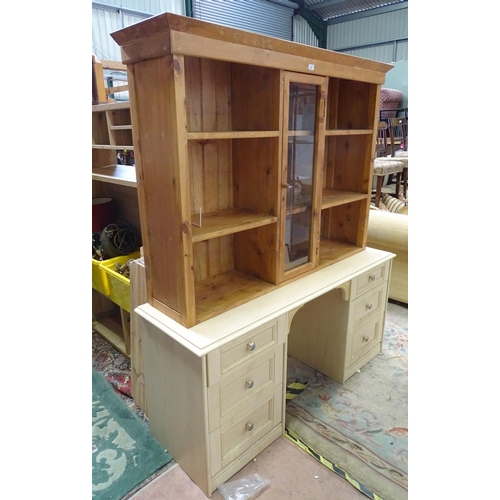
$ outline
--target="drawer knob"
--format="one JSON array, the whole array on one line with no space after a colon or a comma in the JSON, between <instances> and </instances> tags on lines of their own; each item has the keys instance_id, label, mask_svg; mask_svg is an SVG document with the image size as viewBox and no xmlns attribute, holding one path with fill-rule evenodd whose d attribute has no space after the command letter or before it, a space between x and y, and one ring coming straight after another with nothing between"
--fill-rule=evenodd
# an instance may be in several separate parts
<instances>
[{"instance_id":1,"label":"drawer knob","mask_svg":"<svg viewBox=\"0 0 500 500\"><path fill-rule=\"evenodd\" d=\"M364 342L368 342L369 341L369 337L367 336L363 336L363 340Z\"/></svg>"},{"instance_id":2,"label":"drawer knob","mask_svg":"<svg viewBox=\"0 0 500 500\"><path fill-rule=\"evenodd\" d=\"M373 274L369 276L369 281L374 281L376 277L375 276L374 274Z\"/></svg>"},{"instance_id":3,"label":"drawer knob","mask_svg":"<svg viewBox=\"0 0 500 500\"><path fill-rule=\"evenodd\" d=\"M247 349L251 351L253 351L255 349L256 345L254 342L251 342L247 343Z\"/></svg>"},{"instance_id":4,"label":"drawer knob","mask_svg":"<svg viewBox=\"0 0 500 500\"><path fill-rule=\"evenodd\" d=\"M367 310L371 310L373 306L372 306L371 302L370 304L367 304L366 307Z\"/></svg>"},{"instance_id":5,"label":"drawer knob","mask_svg":"<svg viewBox=\"0 0 500 500\"><path fill-rule=\"evenodd\" d=\"M248 422L245 427L246 427L247 432L248 431L252 431L254 427L254 424L250 422Z\"/></svg>"},{"instance_id":6,"label":"drawer knob","mask_svg":"<svg viewBox=\"0 0 500 500\"><path fill-rule=\"evenodd\" d=\"M246 381L246 385L248 388L252 388L254 385L254 381L252 380L248 380Z\"/></svg>"}]
</instances>

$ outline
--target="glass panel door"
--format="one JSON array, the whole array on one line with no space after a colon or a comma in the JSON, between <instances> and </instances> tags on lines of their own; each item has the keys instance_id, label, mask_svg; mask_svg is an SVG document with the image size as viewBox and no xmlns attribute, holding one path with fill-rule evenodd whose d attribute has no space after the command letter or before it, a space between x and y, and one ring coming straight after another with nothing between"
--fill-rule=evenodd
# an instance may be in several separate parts
<instances>
[{"instance_id":1,"label":"glass panel door","mask_svg":"<svg viewBox=\"0 0 500 500\"><path fill-rule=\"evenodd\" d=\"M284 272L314 262L314 249L315 225L314 214L318 198L315 194L315 187L318 177L317 172L321 170L319 160L324 156L318 150L318 128L322 128L324 134L324 102L326 91L326 84L323 78L304 75L289 74L284 83L288 86L285 90L285 123L286 129L285 133L286 151L284 150L286 169L283 176L286 180L286 211Z\"/></svg>"}]
</instances>

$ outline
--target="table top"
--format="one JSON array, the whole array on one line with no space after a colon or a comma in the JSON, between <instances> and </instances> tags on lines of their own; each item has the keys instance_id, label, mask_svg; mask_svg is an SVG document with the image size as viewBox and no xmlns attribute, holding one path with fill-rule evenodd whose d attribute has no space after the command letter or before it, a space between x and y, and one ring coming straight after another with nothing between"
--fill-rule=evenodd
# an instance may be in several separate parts
<instances>
[{"instance_id":1,"label":"table top","mask_svg":"<svg viewBox=\"0 0 500 500\"><path fill-rule=\"evenodd\" d=\"M136 313L199 357L203 356L231 340L309 302L315 298L343 285L372 268L394 258L395 254L367 247L366 249L354 255L274 290L266 294L201 323L189 328L184 327L149 304L144 304L134 309Z\"/></svg>"}]
</instances>

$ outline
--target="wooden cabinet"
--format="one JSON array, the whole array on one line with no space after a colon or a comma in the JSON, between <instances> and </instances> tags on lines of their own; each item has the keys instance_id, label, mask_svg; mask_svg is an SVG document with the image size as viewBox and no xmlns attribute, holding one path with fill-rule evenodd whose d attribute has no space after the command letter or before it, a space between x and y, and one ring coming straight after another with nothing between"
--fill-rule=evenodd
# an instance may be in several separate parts
<instances>
[{"instance_id":1,"label":"wooden cabinet","mask_svg":"<svg viewBox=\"0 0 500 500\"><path fill-rule=\"evenodd\" d=\"M146 379L155 381L147 384L148 413L151 432L160 440L183 469L208 496L284 432L284 392L287 322L285 314L241 335L205 354L193 351L194 345L188 342L183 345L174 338L164 334L164 326L146 317L139 310L138 319L142 334Z\"/></svg>"},{"instance_id":2,"label":"wooden cabinet","mask_svg":"<svg viewBox=\"0 0 500 500\"><path fill-rule=\"evenodd\" d=\"M391 261L387 261L367 271L351 281L347 287L334 289L305 304L296 314L291 324L288 342L288 353L292 356L342 384L359 369L377 354L381 352L386 309L388 297L388 281L390 277Z\"/></svg>"},{"instance_id":3,"label":"wooden cabinet","mask_svg":"<svg viewBox=\"0 0 500 500\"><path fill-rule=\"evenodd\" d=\"M130 99L146 268L148 302L181 324L190 327L266 293L286 283L364 250L371 189L371 174L377 130L380 88L391 65L354 57L165 13L110 34L120 46L129 76Z\"/></svg>"}]
</instances>

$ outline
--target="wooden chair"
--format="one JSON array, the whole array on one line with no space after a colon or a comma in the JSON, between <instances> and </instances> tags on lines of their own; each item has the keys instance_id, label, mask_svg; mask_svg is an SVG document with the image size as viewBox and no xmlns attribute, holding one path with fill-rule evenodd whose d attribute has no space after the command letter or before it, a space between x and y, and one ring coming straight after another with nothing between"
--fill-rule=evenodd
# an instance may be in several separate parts
<instances>
[{"instance_id":1,"label":"wooden chair","mask_svg":"<svg viewBox=\"0 0 500 500\"><path fill-rule=\"evenodd\" d=\"M401 183L401 178L404 166L404 164L390 157L387 157L387 133L388 127L386 121L380 121L378 125L377 136L377 141L375 149L376 156L373 167L373 176L377 178L375 190L375 205L377 208L380 204L380 199L382 195L382 185L383 187L385 177L387 176L390 182L394 174L396 174L396 196L399 196L399 187Z\"/></svg>"},{"instance_id":2,"label":"wooden chair","mask_svg":"<svg viewBox=\"0 0 500 500\"><path fill-rule=\"evenodd\" d=\"M374 159L373 177L376 178L375 197L375 205L378 209L380 202L383 183L385 176L396 174L396 180L395 195L397 199L399 196L399 191L402 177L402 173L406 163L397 160L397 158L380 157Z\"/></svg>"},{"instance_id":3,"label":"wooden chair","mask_svg":"<svg viewBox=\"0 0 500 500\"><path fill-rule=\"evenodd\" d=\"M388 124L391 147L391 156L394 157L396 152L396 145L398 144L403 147L399 148L404 151L408 151L408 121L407 117L396 117L394 118L389 118Z\"/></svg>"},{"instance_id":4,"label":"wooden chair","mask_svg":"<svg viewBox=\"0 0 500 500\"><path fill-rule=\"evenodd\" d=\"M408 119L406 115L405 117L398 117L389 119L389 130L391 146L391 156L399 161L403 161L405 165L402 173L403 189L403 196L407 198L408 172ZM402 147L397 150L395 146L398 142Z\"/></svg>"},{"instance_id":5,"label":"wooden chair","mask_svg":"<svg viewBox=\"0 0 500 500\"><path fill-rule=\"evenodd\" d=\"M388 147L387 139L387 135L388 127L387 123L381 120L378 124L377 140L376 145L376 156L379 157L386 156Z\"/></svg>"}]
</instances>

